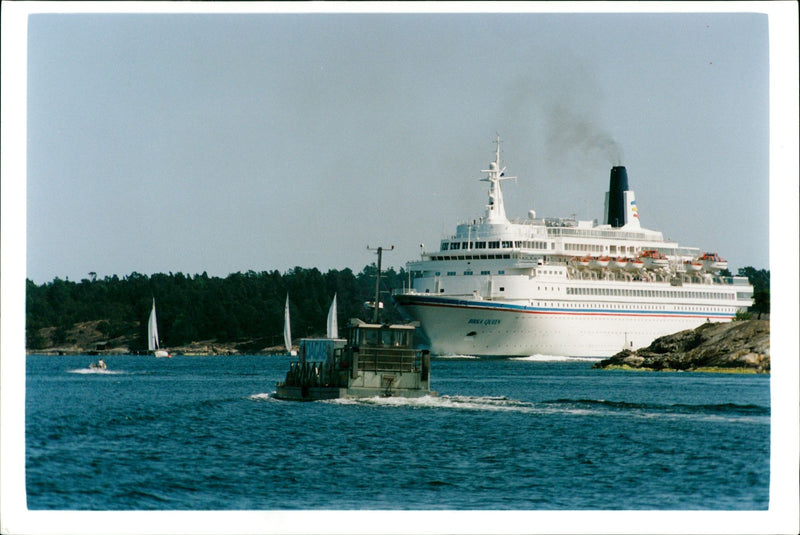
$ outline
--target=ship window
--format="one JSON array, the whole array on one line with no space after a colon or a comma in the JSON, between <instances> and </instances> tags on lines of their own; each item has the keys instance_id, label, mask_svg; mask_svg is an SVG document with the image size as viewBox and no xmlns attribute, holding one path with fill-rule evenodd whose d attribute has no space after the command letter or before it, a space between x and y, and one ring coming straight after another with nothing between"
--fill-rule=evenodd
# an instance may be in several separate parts
<instances>
[{"instance_id":1,"label":"ship window","mask_svg":"<svg viewBox=\"0 0 800 535\"><path fill-rule=\"evenodd\" d=\"M437 272L439 271L435 272L435 276L440 276L441 274L441 272Z\"/></svg>"},{"instance_id":2,"label":"ship window","mask_svg":"<svg viewBox=\"0 0 800 535\"><path fill-rule=\"evenodd\" d=\"M462 245L462 249L467 250L469 249L469 242L463 242Z\"/></svg>"},{"instance_id":3,"label":"ship window","mask_svg":"<svg viewBox=\"0 0 800 535\"><path fill-rule=\"evenodd\" d=\"M379 342L379 332L376 330L371 329L367 330L360 331L363 333L362 340L365 345L377 345Z\"/></svg>"},{"instance_id":4,"label":"ship window","mask_svg":"<svg viewBox=\"0 0 800 535\"><path fill-rule=\"evenodd\" d=\"M442 242L441 245L441 251L447 251L449 246L449 243L447 242Z\"/></svg>"},{"instance_id":5,"label":"ship window","mask_svg":"<svg viewBox=\"0 0 800 535\"><path fill-rule=\"evenodd\" d=\"M486 270L485 271L481 271L481 275L490 275L491 272Z\"/></svg>"},{"instance_id":6,"label":"ship window","mask_svg":"<svg viewBox=\"0 0 800 535\"><path fill-rule=\"evenodd\" d=\"M486 247L486 242L484 241L479 241L474 244L476 249L485 249Z\"/></svg>"},{"instance_id":7,"label":"ship window","mask_svg":"<svg viewBox=\"0 0 800 535\"><path fill-rule=\"evenodd\" d=\"M487 243L490 249L498 249L500 245L500 242L498 241L492 241Z\"/></svg>"},{"instance_id":8,"label":"ship window","mask_svg":"<svg viewBox=\"0 0 800 535\"><path fill-rule=\"evenodd\" d=\"M502 244L502 248L512 248L512 241L503 241Z\"/></svg>"},{"instance_id":9,"label":"ship window","mask_svg":"<svg viewBox=\"0 0 800 535\"><path fill-rule=\"evenodd\" d=\"M456 250L460 249L461 244L459 242L455 242L451 244L451 250Z\"/></svg>"},{"instance_id":10,"label":"ship window","mask_svg":"<svg viewBox=\"0 0 800 535\"><path fill-rule=\"evenodd\" d=\"M456 274L456 272L455 271L454 271L447 272L447 275L450 276L455 276Z\"/></svg>"},{"instance_id":11,"label":"ship window","mask_svg":"<svg viewBox=\"0 0 800 535\"><path fill-rule=\"evenodd\" d=\"M499 269L498 274L502 275L506 273L505 272L504 270L500 270Z\"/></svg>"},{"instance_id":12,"label":"ship window","mask_svg":"<svg viewBox=\"0 0 800 535\"><path fill-rule=\"evenodd\" d=\"M464 270L464 275L473 275L473 271L469 270L465 271Z\"/></svg>"},{"instance_id":13,"label":"ship window","mask_svg":"<svg viewBox=\"0 0 800 535\"><path fill-rule=\"evenodd\" d=\"M504 287L500 287L499 290L501 292L502 292L506 289Z\"/></svg>"}]
</instances>

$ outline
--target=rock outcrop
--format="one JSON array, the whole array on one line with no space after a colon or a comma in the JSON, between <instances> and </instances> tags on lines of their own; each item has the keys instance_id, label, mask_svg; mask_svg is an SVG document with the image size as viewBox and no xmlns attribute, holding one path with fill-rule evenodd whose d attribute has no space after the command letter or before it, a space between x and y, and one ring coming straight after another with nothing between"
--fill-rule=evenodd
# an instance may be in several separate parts
<instances>
[{"instance_id":1,"label":"rock outcrop","mask_svg":"<svg viewBox=\"0 0 800 535\"><path fill-rule=\"evenodd\" d=\"M770 373L770 331L769 320L746 320L723 323L706 323L692 330L687 330L658 338L650 346L633 351L625 350L594 365L595 368L627 368L648 370L717 371L750 371L758 373Z\"/></svg>"}]
</instances>

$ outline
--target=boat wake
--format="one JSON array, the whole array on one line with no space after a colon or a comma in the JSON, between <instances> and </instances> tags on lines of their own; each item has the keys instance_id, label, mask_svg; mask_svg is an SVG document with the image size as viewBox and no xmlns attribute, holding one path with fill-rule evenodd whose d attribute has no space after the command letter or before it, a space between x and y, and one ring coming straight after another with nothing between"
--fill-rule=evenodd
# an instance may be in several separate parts
<instances>
[{"instance_id":1,"label":"boat wake","mask_svg":"<svg viewBox=\"0 0 800 535\"><path fill-rule=\"evenodd\" d=\"M585 399L558 399L540 402L539 406L546 412L565 412L578 415L617 416L643 418L707 420L719 420L769 424L770 418L770 408L757 405L717 404L703 404L697 405L681 404L635 403L620 401Z\"/></svg>"},{"instance_id":2,"label":"boat wake","mask_svg":"<svg viewBox=\"0 0 800 535\"><path fill-rule=\"evenodd\" d=\"M706 405L629 403L622 401L616 401L584 399L561 399L533 402L511 399L506 397L443 395L413 398L395 397L347 398L322 401L329 404L353 406L399 407L425 409L447 409L451 410L518 413L543 415L598 416L614 416L628 418L646 418L711 420L744 421L769 424L769 407L730 404Z\"/></svg>"},{"instance_id":3,"label":"boat wake","mask_svg":"<svg viewBox=\"0 0 800 535\"><path fill-rule=\"evenodd\" d=\"M437 355L434 359L455 360L466 360L479 359L480 357L469 355L462 355L458 354L456 355Z\"/></svg>"},{"instance_id":4,"label":"boat wake","mask_svg":"<svg viewBox=\"0 0 800 535\"><path fill-rule=\"evenodd\" d=\"M534 404L502 397L480 396L424 396L415 398L395 397L388 397L354 398L330 400L324 402L339 405L366 405L373 406L448 409L479 411L507 411L528 412L536 409Z\"/></svg>"},{"instance_id":5,"label":"boat wake","mask_svg":"<svg viewBox=\"0 0 800 535\"><path fill-rule=\"evenodd\" d=\"M262 393L254 394L248 397L248 399L256 401L260 401L274 399L273 396L274 392L272 393Z\"/></svg>"},{"instance_id":6,"label":"boat wake","mask_svg":"<svg viewBox=\"0 0 800 535\"><path fill-rule=\"evenodd\" d=\"M602 360L604 357L581 357L548 355L538 354L528 356L526 357L513 357L508 360L539 362L562 362L583 361L596 362Z\"/></svg>"},{"instance_id":7,"label":"boat wake","mask_svg":"<svg viewBox=\"0 0 800 535\"><path fill-rule=\"evenodd\" d=\"M68 373L81 374L88 374L111 375L118 375L127 374L128 372L116 370L112 370L97 368L82 368L78 369L68 370Z\"/></svg>"}]
</instances>

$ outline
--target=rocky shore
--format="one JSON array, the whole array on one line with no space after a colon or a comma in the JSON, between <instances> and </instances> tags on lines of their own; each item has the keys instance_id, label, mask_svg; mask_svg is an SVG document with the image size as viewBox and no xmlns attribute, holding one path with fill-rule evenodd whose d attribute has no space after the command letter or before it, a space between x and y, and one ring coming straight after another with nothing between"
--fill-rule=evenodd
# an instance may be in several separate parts
<instances>
[{"instance_id":1,"label":"rocky shore","mask_svg":"<svg viewBox=\"0 0 800 535\"><path fill-rule=\"evenodd\" d=\"M770 325L768 320L745 320L725 323L706 323L692 330L687 330L658 338L650 346L633 351L623 350L615 355L594 365L593 368L618 369L630 369L660 371L702 371L764 373L770 373Z\"/></svg>"},{"instance_id":2,"label":"rocky shore","mask_svg":"<svg viewBox=\"0 0 800 535\"><path fill-rule=\"evenodd\" d=\"M26 353L45 355L112 355L135 354L137 350L131 349L142 345L132 336L107 337L100 328L101 321L90 321L76 324L64 333L63 340L55 341L53 333L55 328L46 328L39 331L40 339L49 341L44 347L27 348ZM249 339L232 342L221 342L217 340L196 341L185 345L165 348L173 355L211 356L247 354L281 354L286 352L283 346L274 346L272 340L260 339Z\"/></svg>"}]
</instances>

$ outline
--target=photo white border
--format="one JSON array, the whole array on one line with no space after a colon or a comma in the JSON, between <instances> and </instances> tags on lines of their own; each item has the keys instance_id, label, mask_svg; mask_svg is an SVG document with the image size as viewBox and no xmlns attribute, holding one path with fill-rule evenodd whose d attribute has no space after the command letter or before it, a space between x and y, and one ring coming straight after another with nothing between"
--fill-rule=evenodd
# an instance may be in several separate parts
<instances>
[{"instance_id":1,"label":"photo white border","mask_svg":"<svg viewBox=\"0 0 800 535\"><path fill-rule=\"evenodd\" d=\"M2 139L0 251L0 469L0 533L71 534L205 534L340 533L344 534L437 533L632 533L716 533L749 534L797 533L800 529L798 517L800 460L798 338L800 298L798 291L798 200L798 146L798 6L796 2L543 2L456 2L450 3L404 2L193 3L173 2L2 2ZM25 302L26 142L27 16L39 13L102 13L409 13L486 12L599 13L750 12L768 14L770 38L770 266L773 290L771 324L772 339L771 412L772 423L770 501L769 511L715 512L689 511L400 511L127 512L30 511L26 509L24 430L25 358L24 316Z\"/></svg>"}]
</instances>

